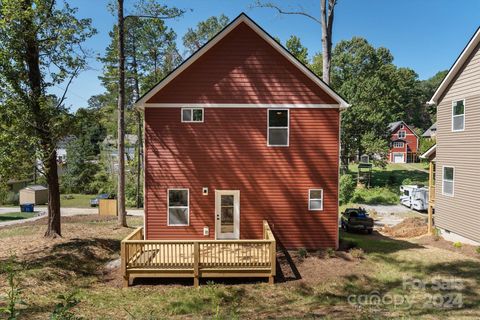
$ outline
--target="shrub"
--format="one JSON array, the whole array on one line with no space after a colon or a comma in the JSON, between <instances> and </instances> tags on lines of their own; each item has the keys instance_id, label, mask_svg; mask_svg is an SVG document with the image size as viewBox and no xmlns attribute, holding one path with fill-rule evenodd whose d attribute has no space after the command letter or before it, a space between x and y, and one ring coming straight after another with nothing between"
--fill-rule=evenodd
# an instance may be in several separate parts
<instances>
[{"instance_id":1,"label":"shrub","mask_svg":"<svg viewBox=\"0 0 480 320\"><path fill-rule=\"evenodd\" d=\"M389 189L384 187L374 187L376 188L364 189L356 189L352 198L351 201L355 203L368 204L397 204L399 200L398 195L393 192Z\"/></svg>"},{"instance_id":2,"label":"shrub","mask_svg":"<svg viewBox=\"0 0 480 320\"><path fill-rule=\"evenodd\" d=\"M335 250L332 248L327 248L326 251L327 256L330 258L332 258L336 256Z\"/></svg>"},{"instance_id":3,"label":"shrub","mask_svg":"<svg viewBox=\"0 0 480 320\"><path fill-rule=\"evenodd\" d=\"M462 243L460 242L457 242L453 243L453 246L456 248L461 248L462 247Z\"/></svg>"},{"instance_id":4,"label":"shrub","mask_svg":"<svg viewBox=\"0 0 480 320\"><path fill-rule=\"evenodd\" d=\"M58 295L57 297L60 301L55 307L50 317L50 320L79 320L83 318L77 316L73 313L70 310L77 305L81 301L76 298L76 294L73 292L66 295Z\"/></svg>"},{"instance_id":5,"label":"shrub","mask_svg":"<svg viewBox=\"0 0 480 320\"><path fill-rule=\"evenodd\" d=\"M15 256L11 256L7 262L3 265L1 267L0 273L6 273L7 277L8 289L6 296L2 297L5 302L5 306L0 306L0 314L7 315L7 319L12 320L17 319L20 313L18 309L18 305L26 305L21 298L22 291L17 280L18 274L20 270L16 266L17 262Z\"/></svg>"},{"instance_id":6,"label":"shrub","mask_svg":"<svg viewBox=\"0 0 480 320\"><path fill-rule=\"evenodd\" d=\"M475 250L477 254L480 254L480 247L477 247Z\"/></svg>"},{"instance_id":7,"label":"shrub","mask_svg":"<svg viewBox=\"0 0 480 320\"><path fill-rule=\"evenodd\" d=\"M351 256L356 259L363 259L364 257L364 253L363 249L359 248L353 248L349 251L351 255Z\"/></svg>"},{"instance_id":8,"label":"shrub","mask_svg":"<svg viewBox=\"0 0 480 320\"><path fill-rule=\"evenodd\" d=\"M354 178L350 175L346 174L347 175L342 175L340 178L340 189L339 191L340 203L344 204L349 202L353 196L355 191L356 186L356 182Z\"/></svg>"},{"instance_id":9,"label":"shrub","mask_svg":"<svg viewBox=\"0 0 480 320\"><path fill-rule=\"evenodd\" d=\"M306 249L304 248L300 248L297 253L299 258L301 259L305 259L306 258L308 253Z\"/></svg>"}]
</instances>

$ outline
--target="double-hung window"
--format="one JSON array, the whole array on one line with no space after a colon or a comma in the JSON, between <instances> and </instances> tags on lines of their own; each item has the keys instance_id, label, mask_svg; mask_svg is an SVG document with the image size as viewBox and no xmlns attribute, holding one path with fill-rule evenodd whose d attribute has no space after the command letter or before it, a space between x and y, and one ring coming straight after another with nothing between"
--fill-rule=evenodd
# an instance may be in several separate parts
<instances>
[{"instance_id":1,"label":"double-hung window","mask_svg":"<svg viewBox=\"0 0 480 320\"><path fill-rule=\"evenodd\" d=\"M443 166L442 183L442 194L450 196L454 196L454 167Z\"/></svg>"},{"instance_id":2,"label":"double-hung window","mask_svg":"<svg viewBox=\"0 0 480 320\"><path fill-rule=\"evenodd\" d=\"M203 108L182 108L181 111L181 121L184 122L203 122L204 120L204 112Z\"/></svg>"},{"instance_id":3,"label":"double-hung window","mask_svg":"<svg viewBox=\"0 0 480 320\"><path fill-rule=\"evenodd\" d=\"M267 146L289 146L289 109L274 110L276 109L268 109L268 119Z\"/></svg>"},{"instance_id":4,"label":"double-hung window","mask_svg":"<svg viewBox=\"0 0 480 320\"><path fill-rule=\"evenodd\" d=\"M323 189L309 189L309 196L308 209L311 211L319 211L323 210Z\"/></svg>"},{"instance_id":5,"label":"double-hung window","mask_svg":"<svg viewBox=\"0 0 480 320\"><path fill-rule=\"evenodd\" d=\"M465 127L465 100L460 100L458 101L453 101L452 106L452 131L463 131Z\"/></svg>"},{"instance_id":6,"label":"double-hung window","mask_svg":"<svg viewBox=\"0 0 480 320\"><path fill-rule=\"evenodd\" d=\"M168 218L167 224L170 226L189 226L189 189L168 189Z\"/></svg>"}]
</instances>

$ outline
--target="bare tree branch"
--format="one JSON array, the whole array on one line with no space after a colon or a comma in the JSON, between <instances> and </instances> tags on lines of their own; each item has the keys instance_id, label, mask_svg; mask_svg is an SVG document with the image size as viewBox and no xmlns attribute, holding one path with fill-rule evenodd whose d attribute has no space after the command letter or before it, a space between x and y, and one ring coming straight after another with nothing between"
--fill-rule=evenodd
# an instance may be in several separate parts
<instances>
[{"instance_id":1,"label":"bare tree branch","mask_svg":"<svg viewBox=\"0 0 480 320\"><path fill-rule=\"evenodd\" d=\"M278 13L282 14L291 15L301 15L306 17L316 22L317 23L321 24L321 21L316 17L303 10L295 11L288 11L271 2L263 2L259 0L257 0L253 6L255 7L262 8L266 8L275 9Z\"/></svg>"},{"instance_id":2,"label":"bare tree branch","mask_svg":"<svg viewBox=\"0 0 480 320\"><path fill-rule=\"evenodd\" d=\"M57 104L56 108L58 109L64 101L66 97L67 92L73 80L78 74L80 67L81 66L77 66L77 68L73 71L71 76L66 86L61 98Z\"/></svg>"}]
</instances>

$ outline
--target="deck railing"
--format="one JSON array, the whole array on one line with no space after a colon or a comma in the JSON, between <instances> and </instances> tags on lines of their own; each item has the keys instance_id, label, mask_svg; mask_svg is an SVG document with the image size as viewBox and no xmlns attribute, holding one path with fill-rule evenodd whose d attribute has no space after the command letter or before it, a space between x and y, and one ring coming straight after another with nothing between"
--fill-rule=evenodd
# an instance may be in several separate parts
<instances>
[{"instance_id":1,"label":"deck railing","mask_svg":"<svg viewBox=\"0 0 480 320\"><path fill-rule=\"evenodd\" d=\"M276 241L267 221L263 221L263 239L254 240L144 240L143 227L138 228L121 242L121 266L126 286L136 277L193 277L196 286L200 277L240 277L244 276L261 277L268 277L271 284L276 273Z\"/></svg>"}]
</instances>

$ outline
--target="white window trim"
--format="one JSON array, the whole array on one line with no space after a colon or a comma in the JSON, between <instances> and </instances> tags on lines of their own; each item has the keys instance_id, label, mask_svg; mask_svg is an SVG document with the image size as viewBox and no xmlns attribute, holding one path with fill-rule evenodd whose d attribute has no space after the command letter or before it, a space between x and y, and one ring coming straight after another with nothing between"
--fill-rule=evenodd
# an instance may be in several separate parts
<instances>
[{"instance_id":1,"label":"white window trim","mask_svg":"<svg viewBox=\"0 0 480 320\"><path fill-rule=\"evenodd\" d=\"M189 189L187 188L168 188L167 191L167 226L189 226L190 219L190 198ZM169 209L171 208L187 208L187 224L170 224L169 215ZM187 206L174 206L170 207L169 200L169 192L172 191L183 191L186 190L187 192Z\"/></svg>"},{"instance_id":2,"label":"white window trim","mask_svg":"<svg viewBox=\"0 0 480 320\"><path fill-rule=\"evenodd\" d=\"M446 196L453 197L455 192L455 167L453 166L444 165L443 167L442 165L442 195ZM445 168L452 168L453 170L453 180L445 180L444 173L445 175ZM452 182L452 192L451 194L447 193L445 193L444 187L444 183L445 181L450 182Z\"/></svg>"},{"instance_id":3,"label":"white window trim","mask_svg":"<svg viewBox=\"0 0 480 320\"><path fill-rule=\"evenodd\" d=\"M451 118L451 128L452 132L461 132L465 130L465 124L466 112L466 108L465 99L458 99L460 100L456 100L452 101ZM456 103L461 101L463 102L464 110L464 111L462 115L454 115L454 108ZM454 118L456 117L463 117L463 128L461 129L454 129Z\"/></svg>"},{"instance_id":4,"label":"white window trim","mask_svg":"<svg viewBox=\"0 0 480 320\"><path fill-rule=\"evenodd\" d=\"M270 147L289 147L289 138L290 128L289 130L290 124L290 110L285 108L279 109L274 108L270 108L268 109L267 110L267 146ZM287 144L285 145L271 145L269 141L269 130L270 132L269 117L270 111L284 111L286 110L287 112L287 127L271 127L274 129L287 129Z\"/></svg>"},{"instance_id":5,"label":"white window trim","mask_svg":"<svg viewBox=\"0 0 480 320\"><path fill-rule=\"evenodd\" d=\"M404 146L404 142L400 142L397 141L393 142L393 147L396 148L403 148ZM398 145L401 144L400 146Z\"/></svg>"},{"instance_id":6,"label":"white window trim","mask_svg":"<svg viewBox=\"0 0 480 320\"><path fill-rule=\"evenodd\" d=\"M184 107L186 108L181 108L181 122L184 123L203 123L204 121L204 108L194 107ZM201 110L202 112L202 117L201 121L194 121L193 118L193 111L195 110ZM183 115L183 111L186 110L190 110L191 112L191 119L190 121L186 120L184 120Z\"/></svg>"},{"instance_id":7,"label":"white window trim","mask_svg":"<svg viewBox=\"0 0 480 320\"><path fill-rule=\"evenodd\" d=\"M405 138L406 138L407 134L405 130L399 130L397 134L400 139ZM400 135L400 132L404 132L402 133L404 134L402 138Z\"/></svg>"},{"instance_id":8,"label":"white window trim","mask_svg":"<svg viewBox=\"0 0 480 320\"><path fill-rule=\"evenodd\" d=\"M324 195L323 188L312 188L308 190L308 210L311 211L323 211L324 205ZM321 208L317 209L312 209L310 204L311 202L311 200L321 200ZM321 198L311 198L311 191L319 191L317 190L321 191Z\"/></svg>"}]
</instances>

